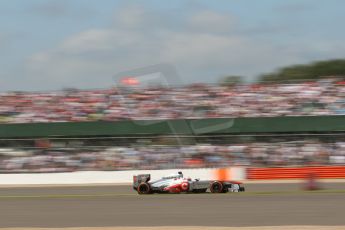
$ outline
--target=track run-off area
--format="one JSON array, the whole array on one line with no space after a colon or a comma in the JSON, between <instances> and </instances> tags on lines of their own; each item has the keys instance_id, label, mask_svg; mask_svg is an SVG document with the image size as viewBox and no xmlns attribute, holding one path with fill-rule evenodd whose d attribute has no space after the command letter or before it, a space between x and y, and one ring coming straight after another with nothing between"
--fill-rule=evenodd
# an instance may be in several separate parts
<instances>
[{"instance_id":1,"label":"track run-off area","mask_svg":"<svg viewBox=\"0 0 345 230\"><path fill-rule=\"evenodd\" d=\"M191 226L228 227L249 227L285 226L284 229L297 229L292 226L321 226L320 229L342 229L345 225L345 183L321 183L323 189L315 191L302 191L300 183L276 183L272 184L246 184L246 192L242 193L212 194L167 194L139 195L131 189L131 185L109 186L33 187L0 188L0 228L55 228L94 227L94 229L107 229L103 227L122 227L122 229L133 229L139 227L152 227L173 226L190 226L189 230L194 228Z\"/></svg>"}]
</instances>

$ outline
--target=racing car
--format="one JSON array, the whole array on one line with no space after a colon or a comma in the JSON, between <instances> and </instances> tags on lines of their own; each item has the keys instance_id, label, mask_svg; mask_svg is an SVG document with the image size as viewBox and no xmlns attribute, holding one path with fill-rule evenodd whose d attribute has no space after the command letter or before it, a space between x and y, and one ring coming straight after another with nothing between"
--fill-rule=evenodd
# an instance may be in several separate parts
<instances>
[{"instance_id":1,"label":"racing car","mask_svg":"<svg viewBox=\"0 0 345 230\"><path fill-rule=\"evenodd\" d=\"M245 192L245 188L241 182L233 181L206 180L195 179L193 180L190 178L184 178L182 172L178 172L161 178L161 179L154 181L150 182L151 176L150 174L141 174L133 176L133 189L141 195L143 194L164 193L206 193L208 190L212 193L241 192Z\"/></svg>"}]
</instances>

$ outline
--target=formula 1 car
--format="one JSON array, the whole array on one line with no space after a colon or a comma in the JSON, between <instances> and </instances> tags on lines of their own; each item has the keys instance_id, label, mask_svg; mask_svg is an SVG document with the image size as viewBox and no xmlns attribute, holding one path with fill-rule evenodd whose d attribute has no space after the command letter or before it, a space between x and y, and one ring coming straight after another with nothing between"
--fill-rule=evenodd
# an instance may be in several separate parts
<instances>
[{"instance_id":1,"label":"formula 1 car","mask_svg":"<svg viewBox=\"0 0 345 230\"><path fill-rule=\"evenodd\" d=\"M246 191L241 182L233 181L220 181L216 180L212 181L208 180L204 180L202 181L198 179L184 178L182 172L177 172L179 173L166 176L158 180L150 182L151 176L150 174L141 174L133 176L133 189L137 191L139 195L140 194L166 193L182 193L180 192L189 193L206 193L208 189L212 193L240 192Z\"/></svg>"}]
</instances>

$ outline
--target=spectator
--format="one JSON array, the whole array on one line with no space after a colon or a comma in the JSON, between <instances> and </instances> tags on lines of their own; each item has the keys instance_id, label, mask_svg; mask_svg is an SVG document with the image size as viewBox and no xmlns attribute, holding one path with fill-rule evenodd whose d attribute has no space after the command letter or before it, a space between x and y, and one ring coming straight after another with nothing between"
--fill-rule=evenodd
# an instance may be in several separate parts
<instances>
[{"instance_id":1,"label":"spectator","mask_svg":"<svg viewBox=\"0 0 345 230\"><path fill-rule=\"evenodd\" d=\"M322 165L335 164L344 164L345 154L345 143L340 141L330 143L326 143L314 140L303 140L305 141L281 142L256 142L244 144L239 144L207 145L201 144L185 146L152 145L146 146L108 147L101 147L65 148L55 149L49 148L29 150L0 149L0 173L25 172L54 172L88 170L115 170L148 169L191 168L224 167L235 165L254 166L296 166L308 164L317 164Z\"/></svg>"},{"instance_id":2,"label":"spectator","mask_svg":"<svg viewBox=\"0 0 345 230\"><path fill-rule=\"evenodd\" d=\"M287 84L255 84L226 86L204 85L194 85L177 88L133 88L120 94L116 89L94 90L87 90L83 91L73 90L43 93L11 92L0 94L0 123L56 122L74 122L108 120L138 119L142 120L149 119L203 118L213 117L270 117L279 116L322 115L345 115L345 84L338 84L336 80L321 81Z\"/></svg>"}]
</instances>

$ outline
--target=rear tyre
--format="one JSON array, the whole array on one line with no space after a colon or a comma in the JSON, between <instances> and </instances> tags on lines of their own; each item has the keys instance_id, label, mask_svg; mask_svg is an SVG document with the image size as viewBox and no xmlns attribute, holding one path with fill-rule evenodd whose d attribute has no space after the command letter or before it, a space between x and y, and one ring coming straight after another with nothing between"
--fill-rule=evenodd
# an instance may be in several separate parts
<instances>
[{"instance_id":1,"label":"rear tyre","mask_svg":"<svg viewBox=\"0 0 345 230\"><path fill-rule=\"evenodd\" d=\"M245 188L244 187L240 187L239 191L242 192L246 191L245 190Z\"/></svg>"},{"instance_id":2,"label":"rear tyre","mask_svg":"<svg viewBox=\"0 0 345 230\"><path fill-rule=\"evenodd\" d=\"M211 193L221 193L225 190L223 190L223 185L222 183L218 181L215 181L211 183L210 188Z\"/></svg>"},{"instance_id":3,"label":"rear tyre","mask_svg":"<svg viewBox=\"0 0 345 230\"><path fill-rule=\"evenodd\" d=\"M145 182L144 182L140 184L139 184L137 188L137 190L138 194L142 195L145 194L149 194L151 193L151 189L149 184Z\"/></svg>"}]
</instances>

